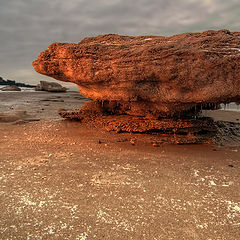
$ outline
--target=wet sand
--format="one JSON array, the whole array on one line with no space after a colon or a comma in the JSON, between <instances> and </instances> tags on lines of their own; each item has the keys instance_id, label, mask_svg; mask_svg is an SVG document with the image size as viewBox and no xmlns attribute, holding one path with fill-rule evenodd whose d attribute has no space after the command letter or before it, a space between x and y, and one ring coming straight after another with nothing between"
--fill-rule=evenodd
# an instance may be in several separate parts
<instances>
[{"instance_id":1,"label":"wet sand","mask_svg":"<svg viewBox=\"0 0 240 240\"><path fill-rule=\"evenodd\" d=\"M0 93L0 113L19 111L27 111L27 117L11 122L0 122L0 129L0 206L1 210L0 221L0 239L137 239L239 239L240 231L240 149L239 145L218 146L209 144L203 145L163 145L155 148L151 143L151 137L133 134L117 134L100 129L83 126L78 122L64 121L59 118L57 114L58 107L72 109L77 108L86 101L77 93L41 93ZM235 121L240 118L240 112L235 113L220 111L206 113L222 120Z\"/></svg>"}]
</instances>

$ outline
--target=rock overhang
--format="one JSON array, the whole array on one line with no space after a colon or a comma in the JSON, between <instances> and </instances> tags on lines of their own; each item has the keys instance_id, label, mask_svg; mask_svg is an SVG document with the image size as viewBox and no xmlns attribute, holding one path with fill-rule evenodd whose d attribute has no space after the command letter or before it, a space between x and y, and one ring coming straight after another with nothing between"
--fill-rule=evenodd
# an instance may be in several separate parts
<instances>
[{"instance_id":1,"label":"rock overhang","mask_svg":"<svg viewBox=\"0 0 240 240\"><path fill-rule=\"evenodd\" d=\"M71 43L52 43L47 50L39 54L38 59L32 63L36 71L59 80L72 82L77 84L82 95L97 101L114 101L125 106L129 105L133 113L135 108L144 115L147 107L149 112L163 117L177 115L182 112L204 109L216 109L220 103L240 102L240 33L225 30L207 31L201 33L185 33L169 37L147 36L122 36L114 34L102 35L96 37L86 38L77 44Z\"/></svg>"}]
</instances>

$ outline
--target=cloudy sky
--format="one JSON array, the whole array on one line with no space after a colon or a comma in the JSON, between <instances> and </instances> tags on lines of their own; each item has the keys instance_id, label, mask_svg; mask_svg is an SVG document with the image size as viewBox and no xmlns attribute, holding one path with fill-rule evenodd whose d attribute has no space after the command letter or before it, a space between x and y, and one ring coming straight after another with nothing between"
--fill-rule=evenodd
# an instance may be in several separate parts
<instances>
[{"instance_id":1,"label":"cloudy sky","mask_svg":"<svg viewBox=\"0 0 240 240\"><path fill-rule=\"evenodd\" d=\"M186 32L197 32L209 29L228 29L232 31L240 31L240 0L0 0L0 75L5 79L13 79L19 82L32 83L36 83L40 80L50 80L49 78L41 75L34 72L31 63L37 56L40 51L44 50L53 42L78 42L83 38L87 36L95 36L101 34L112 33L116 33L124 35L162 35L166 36Z\"/></svg>"}]
</instances>

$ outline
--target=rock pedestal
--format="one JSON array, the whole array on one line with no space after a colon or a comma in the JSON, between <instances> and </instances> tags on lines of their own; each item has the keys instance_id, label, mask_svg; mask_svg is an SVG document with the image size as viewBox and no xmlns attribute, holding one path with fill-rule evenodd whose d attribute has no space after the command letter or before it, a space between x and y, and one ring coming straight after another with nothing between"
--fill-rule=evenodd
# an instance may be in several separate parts
<instances>
[{"instance_id":1,"label":"rock pedestal","mask_svg":"<svg viewBox=\"0 0 240 240\"><path fill-rule=\"evenodd\" d=\"M38 59L32 63L36 71L40 73L54 78L58 80L76 83L82 95L93 100L102 106L102 115L117 116L127 115L133 118L135 123L140 119L153 119L157 120L164 119L194 119L202 109L218 109L221 103L227 103L240 100L240 33L226 30L206 31L202 33L185 33L169 37L151 36L121 36L113 34L103 35L97 37L87 38L76 44L70 43L52 43L48 49L39 54ZM83 118L79 115L79 119Z\"/></svg>"}]
</instances>

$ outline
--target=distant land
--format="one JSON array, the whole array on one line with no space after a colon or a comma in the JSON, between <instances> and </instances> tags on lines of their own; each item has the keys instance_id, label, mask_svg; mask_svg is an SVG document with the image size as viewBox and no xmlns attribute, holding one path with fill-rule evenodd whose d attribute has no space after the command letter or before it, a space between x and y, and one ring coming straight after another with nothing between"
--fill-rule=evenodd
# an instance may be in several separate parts
<instances>
[{"instance_id":1,"label":"distant land","mask_svg":"<svg viewBox=\"0 0 240 240\"><path fill-rule=\"evenodd\" d=\"M14 80L4 80L1 76L0 78L0 85L12 85L10 86L14 85L19 87L23 87L34 88L37 86L28 84L23 83L19 83Z\"/></svg>"}]
</instances>

